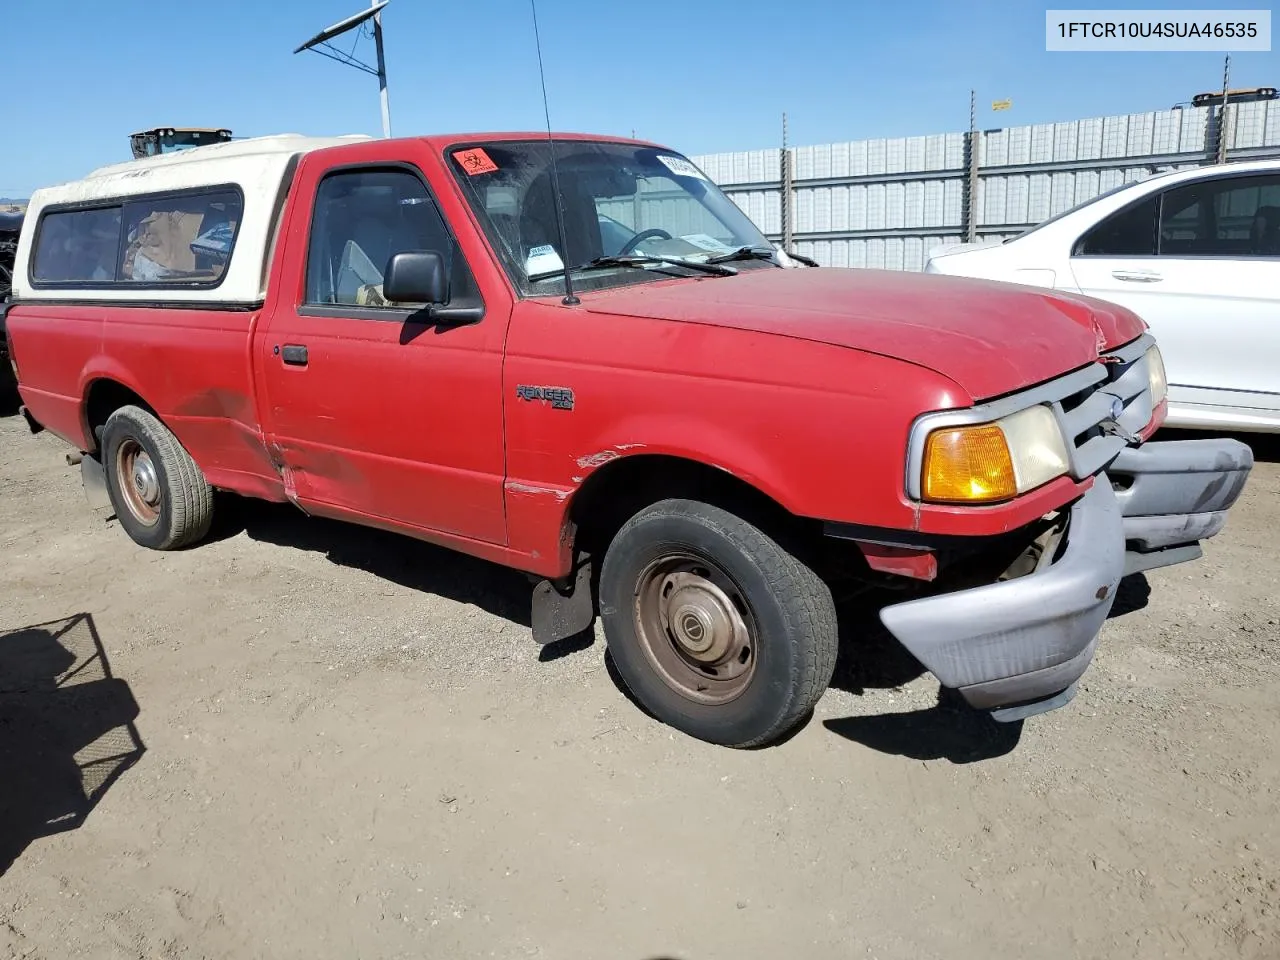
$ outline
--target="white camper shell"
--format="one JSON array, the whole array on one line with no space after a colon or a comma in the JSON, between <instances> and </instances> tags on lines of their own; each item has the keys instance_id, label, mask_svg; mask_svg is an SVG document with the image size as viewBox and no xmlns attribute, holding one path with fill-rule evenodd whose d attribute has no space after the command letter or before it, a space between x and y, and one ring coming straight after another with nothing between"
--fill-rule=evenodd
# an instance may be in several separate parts
<instances>
[{"instance_id":1,"label":"white camper shell","mask_svg":"<svg viewBox=\"0 0 1280 960\"><path fill-rule=\"evenodd\" d=\"M287 134L222 143L104 166L80 180L37 190L32 196L18 246L13 284L14 300L153 301L160 286L166 302L251 304L263 302L277 218L298 157L309 151L371 139L363 135L321 138Z\"/></svg>"}]
</instances>

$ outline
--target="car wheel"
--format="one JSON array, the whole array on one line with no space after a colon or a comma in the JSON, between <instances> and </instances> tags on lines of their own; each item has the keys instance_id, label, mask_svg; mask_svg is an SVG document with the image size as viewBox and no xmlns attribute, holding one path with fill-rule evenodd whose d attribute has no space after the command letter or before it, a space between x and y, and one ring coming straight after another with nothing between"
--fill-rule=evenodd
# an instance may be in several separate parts
<instances>
[{"instance_id":1,"label":"car wheel","mask_svg":"<svg viewBox=\"0 0 1280 960\"><path fill-rule=\"evenodd\" d=\"M605 553L598 596L609 651L620 675L636 699L658 719L698 739L733 747L761 746L779 741L809 714L831 680L838 647L837 615L829 588L813 570L758 527L718 507L690 500L665 500L643 509L624 524Z\"/></svg>"},{"instance_id":2,"label":"car wheel","mask_svg":"<svg viewBox=\"0 0 1280 960\"><path fill-rule=\"evenodd\" d=\"M170 431L152 414L137 406L124 406L110 415L102 432L102 461L109 495L117 518L131 538L140 545L157 550L173 550L195 543L207 534L212 520L213 493L198 466Z\"/></svg>"}]
</instances>

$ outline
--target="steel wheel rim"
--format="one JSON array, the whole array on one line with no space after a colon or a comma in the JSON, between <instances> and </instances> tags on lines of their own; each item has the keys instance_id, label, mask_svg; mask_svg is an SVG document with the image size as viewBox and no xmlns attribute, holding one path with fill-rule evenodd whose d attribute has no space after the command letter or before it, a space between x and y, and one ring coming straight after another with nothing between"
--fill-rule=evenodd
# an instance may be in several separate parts
<instances>
[{"instance_id":1,"label":"steel wheel rim","mask_svg":"<svg viewBox=\"0 0 1280 960\"><path fill-rule=\"evenodd\" d=\"M745 691L754 676L758 654L758 632L752 612L741 589L717 563L689 552L681 551L665 555L649 563L638 577L633 613L637 637L648 661L671 690L694 702L715 705L733 701Z\"/></svg>"},{"instance_id":2,"label":"steel wheel rim","mask_svg":"<svg viewBox=\"0 0 1280 960\"><path fill-rule=\"evenodd\" d=\"M121 492L126 506L134 518L143 525L152 526L159 521L162 498L162 493L155 465L150 455L137 440L129 438L122 441L117 448L115 462L117 485Z\"/></svg>"}]
</instances>

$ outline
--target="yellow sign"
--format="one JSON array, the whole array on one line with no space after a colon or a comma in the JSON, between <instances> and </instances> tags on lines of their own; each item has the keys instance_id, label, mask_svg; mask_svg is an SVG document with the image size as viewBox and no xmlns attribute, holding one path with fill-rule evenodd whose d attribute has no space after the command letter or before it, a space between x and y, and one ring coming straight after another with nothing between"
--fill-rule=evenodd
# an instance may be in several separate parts
<instances>
[{"instance_id":1,"label":"yellow sign","mask_svg":"<svg viewBox=\"0 0 1280 960\"><path fill-rule=\"evenodd\" d=\"M997 111L1010 109L1012 106L1012 100L1010 99L993 101L991 107L992 111Z\"/></svg>"}]
</instances>

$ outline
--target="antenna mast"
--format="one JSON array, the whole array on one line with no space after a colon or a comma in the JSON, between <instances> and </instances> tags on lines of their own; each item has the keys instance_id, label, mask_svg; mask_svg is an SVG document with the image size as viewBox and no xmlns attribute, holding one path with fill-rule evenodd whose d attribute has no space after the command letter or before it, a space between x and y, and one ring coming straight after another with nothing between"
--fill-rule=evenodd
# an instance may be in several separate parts
<instances>
[{"instance_id":1,"label":"antenna mast","mask_svg":"<svg viewBox=\"0 0 1280 960\"><path fill-rule=\"evenodd\" d=\"M558 230L563 257L562 262L566 294L562 301L563 305L578 305L580 300L573 291L570 266L568 262L568 250L556 153L556 146L553 138L547 97L536 10L536 0L530 0L534 30L547 131L547 140L551 156L551 169L553 190L555 194L555 210Z\"/></svg>"}]
</instances>

